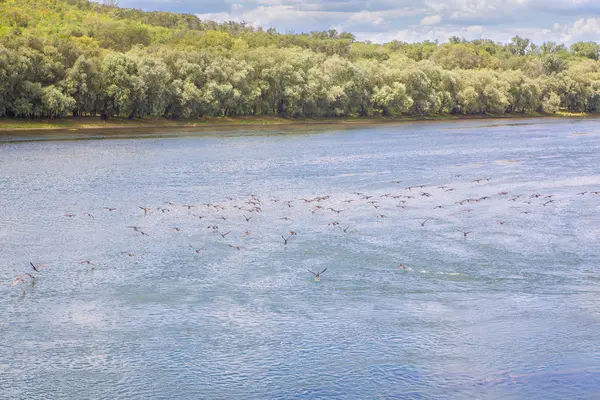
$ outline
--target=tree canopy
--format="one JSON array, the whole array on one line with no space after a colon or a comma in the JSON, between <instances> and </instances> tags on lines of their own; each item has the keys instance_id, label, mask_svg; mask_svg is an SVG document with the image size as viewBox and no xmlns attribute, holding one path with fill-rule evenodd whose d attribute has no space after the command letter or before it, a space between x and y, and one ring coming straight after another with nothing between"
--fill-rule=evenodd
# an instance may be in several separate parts
<instances>
[{"instance_id":1,"label":"tree canopy","mask_svg":"<svg viewBox=\"0 0 600 400\"><path fill-rule=\"evenodd\" d=\"M195 15L164 12L147 12L80 0L0 0L0 116L21 117L62 117L68 115L99 115L135 118L154 117L187 118L210 116L272 115L295 117L456 114L515 113L534 111L555 112L562 108L575 112L600 113L600 45L594 42L578 42L570 46L549 42L537 45L528 39L517 36L506 44L484 39L469 41L454 36L445 43L426 41L419 43L394 42L379 44L359 41L350 33L333 30L294 34L234 22L218 23L200 20Z\"/></svg>"}]
</instances>

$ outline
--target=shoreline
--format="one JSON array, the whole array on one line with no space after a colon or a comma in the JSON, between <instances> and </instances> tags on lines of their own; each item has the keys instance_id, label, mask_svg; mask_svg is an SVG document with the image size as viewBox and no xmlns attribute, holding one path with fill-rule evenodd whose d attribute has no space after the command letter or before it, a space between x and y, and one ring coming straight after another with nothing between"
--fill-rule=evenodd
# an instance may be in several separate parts
<instances>
[{"instance_id":1,"label":"shoreline","mask_svg":"<svg viewBox=\"0 0 600 400\"><path fill-rule=\"evenodd\" d=\"M554 114L530 113L520 114L484 115L433 115L425 117L338 117L304 118L264 117L208 117L191 120L172 120L163 118L155 119L138 119L134 120L115 118L103 123L99 117L70 117L59 119L32 119L0 118L0 133L51 131L59 130L76 131L96 131L122 129L157 129L172 128L176 129L187 128L230 129L260 127L318 126L323 125L358 126L416 122L451 122L475 120L507 120L532 119L596 118L600 118L600 115L561 113Z\"/></svg>"}]
</instances>

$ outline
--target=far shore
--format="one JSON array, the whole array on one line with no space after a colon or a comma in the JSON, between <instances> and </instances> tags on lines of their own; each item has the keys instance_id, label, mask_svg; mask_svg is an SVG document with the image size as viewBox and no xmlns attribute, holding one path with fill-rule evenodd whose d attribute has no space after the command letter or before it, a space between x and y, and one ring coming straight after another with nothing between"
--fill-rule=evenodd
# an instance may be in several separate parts
<instances>
[{"instance_id":1,"label":"far shore","mask_svg":"<svg viewBox=\"0 0 600 400\"><path fill-rule=\"evenodd\" d=\"M520 113L496 115L433 115L421 117L342 117L308 118L258 117L247 116L243 117L208 117L190 120L175 120L163 118L151 119L138 119L112 118L107 121L103 121L98 117L70 117L58 119L36 119L0 118L0 133L54 130L67 130L71 131L86 130L140 129L171 128L194 128L237 129L256 127L273 127L319 125L340 125L355 126L409 122L478 120L483 119L497 119L501 120L512 119L545 118L571 118L600 117L600 116L575 113L560 112L555 114L533 113Z\"/></svg>"}]
</instances>

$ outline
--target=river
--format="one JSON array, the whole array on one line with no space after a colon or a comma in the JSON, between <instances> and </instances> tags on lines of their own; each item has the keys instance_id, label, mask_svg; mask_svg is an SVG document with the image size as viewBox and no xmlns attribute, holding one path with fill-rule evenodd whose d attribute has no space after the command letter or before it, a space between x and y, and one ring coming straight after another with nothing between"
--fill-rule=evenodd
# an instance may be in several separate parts
<instances>
[{"instance_id":1,"label":"river","mask_svg":"<svg viewBox=\"0 0 600 400\"><path fill-rule=\"evenodd\" d=\"M0 398L15 399L290 399L595 399L600 395L600 192L600 154L600 125L597 120L528 119L395 124L374 126L220 131L173 131L97 133L62 132L0 135ZM21 282L12 280L23 273L33 273ZM317 283L311 273L326 269Z\"/></svg>"}]
</instances>

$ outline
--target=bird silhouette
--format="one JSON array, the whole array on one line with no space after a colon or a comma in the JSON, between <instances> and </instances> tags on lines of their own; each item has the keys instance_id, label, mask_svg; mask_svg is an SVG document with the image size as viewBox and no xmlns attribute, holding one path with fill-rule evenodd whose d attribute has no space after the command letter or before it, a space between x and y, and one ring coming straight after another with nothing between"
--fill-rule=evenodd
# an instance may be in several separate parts
<instances>
[{"instance_id":1,"label":"bird silhouette","mask_svg":"<svg viewBox=\"0 0 600 400\"><path fill-rule=\"evenodd\" d=\"M32 267L35 272L40 272L40 269L46 266L43 265L45 264L34 265L33 262L30 262L31 267Z\"/></svg>"},{"instance_id":2,"label":"bird silhouette","mask_svg":"<svg viewBox=\"0 0 600 400\"><path fill-rule=\"evenodd\" d=\"M144 211L144 215L146 215L150 212L151 208L147 207L145 207L139 206L140 209Z\"/></svg>"},{"instance_id":3,"label":"bird silhouette","mask_svg":"<svg viewBox=\"0 0 600 400\"><path fill-rule=\"evenodd\" d=\"M315 276L315 281L320 281L320 275L324 273L327 269L326 267L323 271L315 273L309 269L306 269L310 272Z\"/></svg>"},{"instance_id":4,"label":"bird silhouette","mask_svg":"<svg viewBox=\"0 0 600 400\"><path fill-rule=\"evenodd\" d=\"M465 240L466 240L468 235L473 233L471 232L473 231L467 231L457 230L463 234Z\"/></svg>"},{"instance_id":5,"label":"bird silhouette","mask_svg":"<svg viewBox=\"0 0 600 400\"><path fill-rule=\"evenodd\" d=\"M204 250L205 248L206 247L200 248L196 248L190 244L189 243L189 247L190 247L194 250L196 254L200 254L201 250Z\"/></svg>"}]
</instances>

